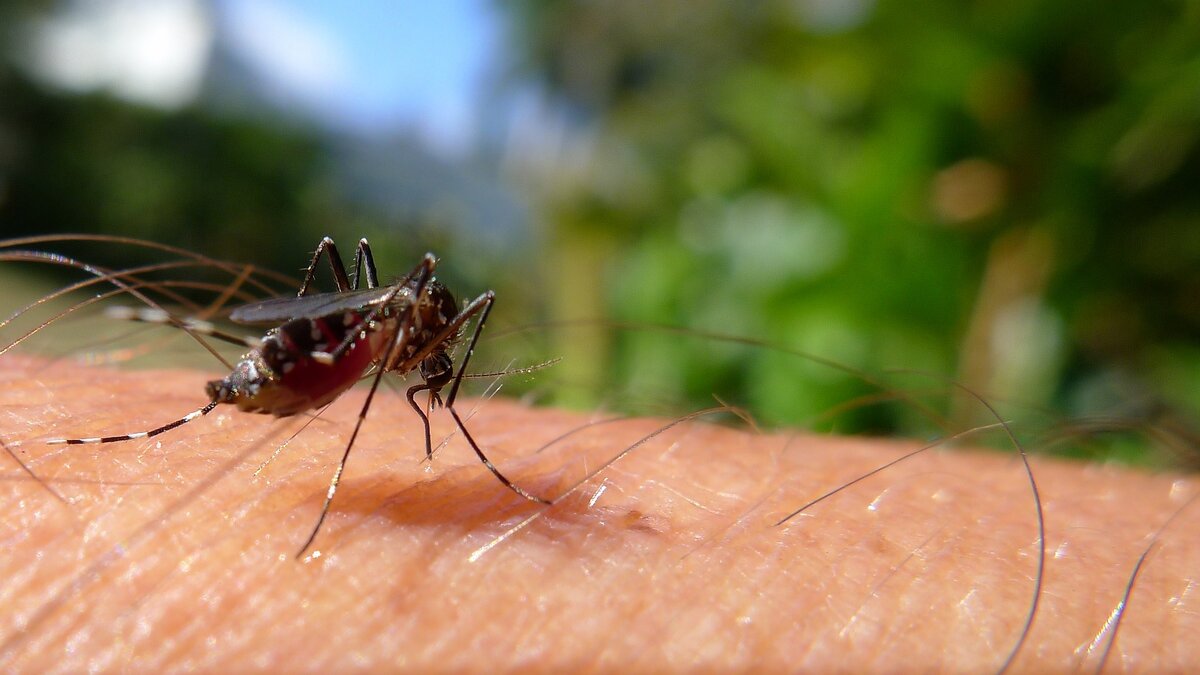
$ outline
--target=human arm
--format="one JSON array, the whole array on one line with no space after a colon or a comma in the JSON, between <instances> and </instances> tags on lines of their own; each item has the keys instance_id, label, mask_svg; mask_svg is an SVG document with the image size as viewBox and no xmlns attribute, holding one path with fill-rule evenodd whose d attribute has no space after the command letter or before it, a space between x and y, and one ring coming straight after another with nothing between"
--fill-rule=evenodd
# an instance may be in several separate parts
<instances>
[{"instance_id":1,"label":"human arm","mask_svg":"<svg viewBox=\"0 0 1200 675\"><path fill-rule=\"evenodd\" d=\"M565 670L996 670L1018 642L1033 600L1039 551L1035 503L1022 467L1010 457L966 451L931 452L868 478L778 527L776 521L806 502L916 447L910 443L796 434L755 434L705 423L681 423L633 450L545 511L502 488L457 437L426 467L418 423L400 396L380 395L357 442L329 520L313 546L321 555L297 561L292 556L307 535L364 394L355 390L304 429L256 479L254 471L305 419L276 420L220 408L207 417L149 441L55 448L28 442L13 450L44 482L31 480L7 457L0 536L9 544L0 575L5 607L0 665L21 670L172 669ZM1018 671L1097 667L1132 570L1154 532L1198 490L1195 479L1034 459L1046 522L1046 569L1032 628L1013 664ZM185 371L116 372L73 364L1 359L0 437L7 441L149 428L201 404L205 373ZM581 428L589 417L490 400L466 424L508 476L535 493L556 497L626 448L671 420L630 420ZM1143 566L1107 669L1176 670L1199 661L1191 640L1200 624L1193 578L1199 559L1193 508L1171 524ZM446 414L434 414L436 439L453 431ZM577 432L543 451L540 446L571 429Z\"/></svg>"}]
</instances>

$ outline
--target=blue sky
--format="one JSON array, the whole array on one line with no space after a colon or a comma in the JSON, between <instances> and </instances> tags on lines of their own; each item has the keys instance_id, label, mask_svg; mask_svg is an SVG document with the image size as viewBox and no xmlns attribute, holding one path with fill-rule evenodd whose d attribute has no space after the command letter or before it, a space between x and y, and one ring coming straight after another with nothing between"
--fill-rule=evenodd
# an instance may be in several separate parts
<instances>
[{"instance_id":1,"label":"blue sky","mask_svg":"<svg viewBox=\"0 0 1200 675\"><path fill-rule=\"evenodd\" d=\"M471 146L483 79L494 70L500 43L500 21L491 9L491 0L355 0L348 2L300 0L109 0L70 3L29 26L32 39L24 60L49 82L74 90L106 89L131 100L163 107L186 105L198 92L213 44L221 40L264 81L264 92L289 105L308 109L320 120L342 129L367 133L408 128L419 132L433 147L451 151Z\"/></svg>"},{"instance_id":2,"label":"blue sky","mask_svg":"<svg viewBox=\"0 0 1200 675\"><path fill-rule=\"evenodd\" d=\"M487 0L357 0L343 3L314 0L223 0L219 5L221 28L229 35L238 51L265 77L273 79L279 87L312 105L335 124L359 130L374 130L406 125L415 126L436 144L456 146L471 136L480 84L497 56L499 26Z\"/></svg>"}]
</instances>

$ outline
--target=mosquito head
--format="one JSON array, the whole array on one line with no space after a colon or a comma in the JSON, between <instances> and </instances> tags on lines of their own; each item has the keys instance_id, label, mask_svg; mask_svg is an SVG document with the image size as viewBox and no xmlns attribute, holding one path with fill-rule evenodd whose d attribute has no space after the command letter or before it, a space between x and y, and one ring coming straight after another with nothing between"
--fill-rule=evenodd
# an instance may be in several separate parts
<instances>
[{"instance_id":1,"label":"mosquito head","mask_svg":"<svg viewBox=\"0 0 1200 675\"><path fill-rule=\"evenodd\" d=\"M233 371L223 379L210 381L206 385L206 391L212 402L234 404L241 410L249 412L271 412L277 414L274 410L264 410L260 395L264 386L270 383L264 372L270 372L262 366L260 354L252 352L249 358L244 359L236 365Z\"/></svg>"},{"instance_id":2,"label":"mosquito head","mask_svg":"<svg viewBox=\"0 0 1200 675\"><path fill-rule=\"evenodd\" d=\"M453 362L448 353L441 350L432 353L422 361L419 368L421 376L425 381L430 391L434 393L438 392L453 379Z\"/></svg>"},{"instance_id":3,"label":"mosquito head","mask_svg":"<svg viewBox=\"0 0 1200 675\"><path fill-rule=\"evenodd\" d=\"M224 380L215 380L207 382L205 390L211 401L218 402L227 402L231 399L233 394Z\"/></svg>"}]
</instances>

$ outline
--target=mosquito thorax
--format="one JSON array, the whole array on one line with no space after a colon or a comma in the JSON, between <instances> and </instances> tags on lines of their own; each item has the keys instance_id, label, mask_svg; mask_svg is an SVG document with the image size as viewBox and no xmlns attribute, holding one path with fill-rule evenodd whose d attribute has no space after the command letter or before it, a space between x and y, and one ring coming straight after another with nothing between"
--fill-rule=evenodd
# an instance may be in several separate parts
<instances>
[{"instance_id":1,"label":"mosquito thorax","mask_svg":"<svg viewBox=\"0 0 1200 675\"><path fill-rule=\"evenodd\" d=\"M434 280L430 280L417 306L415 320L410 330L410 335L406 336L394 362L388 365L389 370L396 369L399 362L409 358L424 348L455 319L458 313L457 303L451 292L442 284ZM405 295L402 300L403 304L392 307L397 313L403 309L403 305L411 302L411 295ZM446 341L446 346L454 343L458 336L456 334ZM444 347L437 352L446 352ZM452 369L451 363L448 369Z\"/></svg>"}]
</instances>

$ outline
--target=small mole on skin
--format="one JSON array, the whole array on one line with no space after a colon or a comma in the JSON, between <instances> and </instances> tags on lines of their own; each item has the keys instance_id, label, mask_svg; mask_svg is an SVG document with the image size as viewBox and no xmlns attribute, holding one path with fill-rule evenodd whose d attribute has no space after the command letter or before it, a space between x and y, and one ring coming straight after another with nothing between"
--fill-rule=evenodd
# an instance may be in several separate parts
<instances>
[{"instance_id":1,"label":"small mole on skin","mask_svg":"<svg viewBox=\"0 0 1200 675\"><path fill-rule=\"evenodd\" d=\"M626 529L635 530L645 532L652 534L661 534L666 531L666 527L660 518L649 516L635 509L627 512L619 521Z\"/></svg>"}]
</instances>

